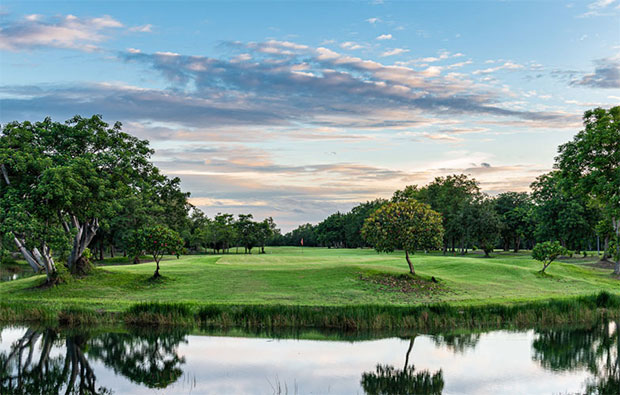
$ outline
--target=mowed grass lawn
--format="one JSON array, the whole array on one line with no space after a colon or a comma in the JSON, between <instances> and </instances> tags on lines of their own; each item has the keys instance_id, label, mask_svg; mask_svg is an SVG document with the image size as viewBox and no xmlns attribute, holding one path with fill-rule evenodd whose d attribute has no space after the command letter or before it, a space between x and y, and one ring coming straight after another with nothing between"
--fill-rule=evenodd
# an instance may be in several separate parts
<instances>
[{"instance_id":1,"label":"mowed grass lawn","mask_svg":"<svg viewBox=\"0 0 620 395\"><path fill-rule=\"evenodd\" d=\"M93 275L49 289L36 288L44 278L37 276L0 284L0 302L35 300L46 304L97 307L113 311L121 310L134 303L144 301L179 302L193 302L203 304L357 305L364 304L409 305L434 302L448 302L462 304L508 303L593 294L604 290L620 295L620 281L610 276L611 271L571 263L555 262L547 269L549 276L541 276L538 272L542 266L528 255L496 253L493 258L485 259L479 255L451 256L415 254L413 260L418 275L424 278L436 277L444 290L440 292L407 293L364 279L408 273L408 268L402 253L378 254L371 249L359 250L303 248L281 247L268 249L264 255L188 255L180 258L168 257L161 263L162 282L149 281L155 269L155 263L100 267Z\"/></svg>"}]
</instances>

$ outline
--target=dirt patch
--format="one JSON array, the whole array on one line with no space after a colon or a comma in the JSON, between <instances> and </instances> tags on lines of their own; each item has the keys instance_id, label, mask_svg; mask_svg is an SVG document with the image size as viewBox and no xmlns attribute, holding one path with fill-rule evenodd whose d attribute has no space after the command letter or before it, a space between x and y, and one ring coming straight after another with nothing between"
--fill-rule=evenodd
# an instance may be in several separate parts
<instances>
[{"instance_id":1,"label":"dirt patch","mask_svg":"<svg viewBox=\"0 0 620 395\"><path fill-rule=\"evenodd\" d=\"M360 274L360 280L378 285L381 291L420 295L421 296L429 296L448 292L448 289L439 281L435 282L429 279L422 278L408 274L396 275L389 274L367 275Z\"/></svg>"}]
</instances>

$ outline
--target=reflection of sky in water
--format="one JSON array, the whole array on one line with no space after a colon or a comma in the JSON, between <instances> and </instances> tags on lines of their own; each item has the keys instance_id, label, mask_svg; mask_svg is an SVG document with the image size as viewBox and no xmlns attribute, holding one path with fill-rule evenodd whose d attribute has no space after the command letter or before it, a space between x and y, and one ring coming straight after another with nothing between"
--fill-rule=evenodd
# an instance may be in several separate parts
<instances>
[{"instance_id":1,"label":"reflection of sky in water","mask_svg":"<svg viewBox=\"0 0 620 395\"><path fill-rule=\"evenodd\" d=\"M154 390L137 386L99 362L91 361L97 377L97 384L113 389L116 394L143 394L161 393L172 394L273 393L279 384L284 392L285 383L289 393L338 394L363 393L360 383L362 373L374 371L377 364L388 364L402 369L410 341L396 338L369 341L347 342L199 336L188 336L188 344L180 343L177 352L187 360L182 366L184 374L177 382L162 390ZM462 353L455 353L444 345L437 345L430 336L416 336L408 365L414 365L417 371L427 369L433 372L442 369L445 382L444 394L513 394L517 393L540 394L575 392L583 389L583 384L588 374L581 370L565 373L554 372L541 368L537 362L532 360L532 342L535 336L533 331L517 332L496 331L481 335L475 348L466 348ZM5 329L1 333L0 352L6 352L24 333L25 329ZM55 356L61 351L54 350Z\"/></svg>"}]
</instances>

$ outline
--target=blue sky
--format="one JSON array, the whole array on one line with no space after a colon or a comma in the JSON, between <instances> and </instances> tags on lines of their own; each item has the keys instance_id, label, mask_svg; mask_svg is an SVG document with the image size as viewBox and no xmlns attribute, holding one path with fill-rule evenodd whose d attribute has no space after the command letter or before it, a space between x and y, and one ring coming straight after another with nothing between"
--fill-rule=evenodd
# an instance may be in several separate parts
<instances>
[{"instance_id":1,"label":"blue sky","mask_svg":"<svg viewBox=\"0 0 620 395\"><path fill-rule=\"evenodd\" d=\"M436 176L464 172L480 180L484 192L525 191L536 176L551 169L557 146L571 138L580 128L580 114L590 107L620 105L620 0L582 2L547 1L325 2L149 2L145 1L71 2L4 2L0 11L0 122L41 119L48 115L60 121L79 113L85 116L100 113L110 122L121 120L127 132L150 140L156 151L155 162L167 174L180 177L193 202L210 215L220 212L253 212L257 218L272 216L285 231L303 222L317 222L335 210L347 210L358 202L389 195L408 184L425 184Z\"/></svg>"}]
</instances>

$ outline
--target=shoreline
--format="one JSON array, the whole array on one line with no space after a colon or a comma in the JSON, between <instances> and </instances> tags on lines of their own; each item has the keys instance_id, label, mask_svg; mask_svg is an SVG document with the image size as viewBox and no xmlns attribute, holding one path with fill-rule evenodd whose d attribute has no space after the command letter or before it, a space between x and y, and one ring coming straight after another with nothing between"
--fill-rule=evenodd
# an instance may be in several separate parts
<instances>
[{"instance_id":1,"label":"shoreline","mask_svg":"<svg viewBox=\"0 0 620 395\"><path fill-rule=\"evenodd\" d=\"M31 302L0 302L0 324L30 324L69 327L103 325L119 325L155 327L172 327L233 328L268 330L277 329L319 329L349 331L388 330L422 330L429 331L461 328L466 329L520 328L536 326L577 324L603 318L620 319L620 295L601 292L593 295L515 303L494 303L474 305L464 305L445 303L438 303L409 306L379 305L325 306L242 304L167 303L153 302L137 303L122 311L113 311L92 307L79 307L75 305L55 303L33 306Z\"/></svg>"}]
</instances>

